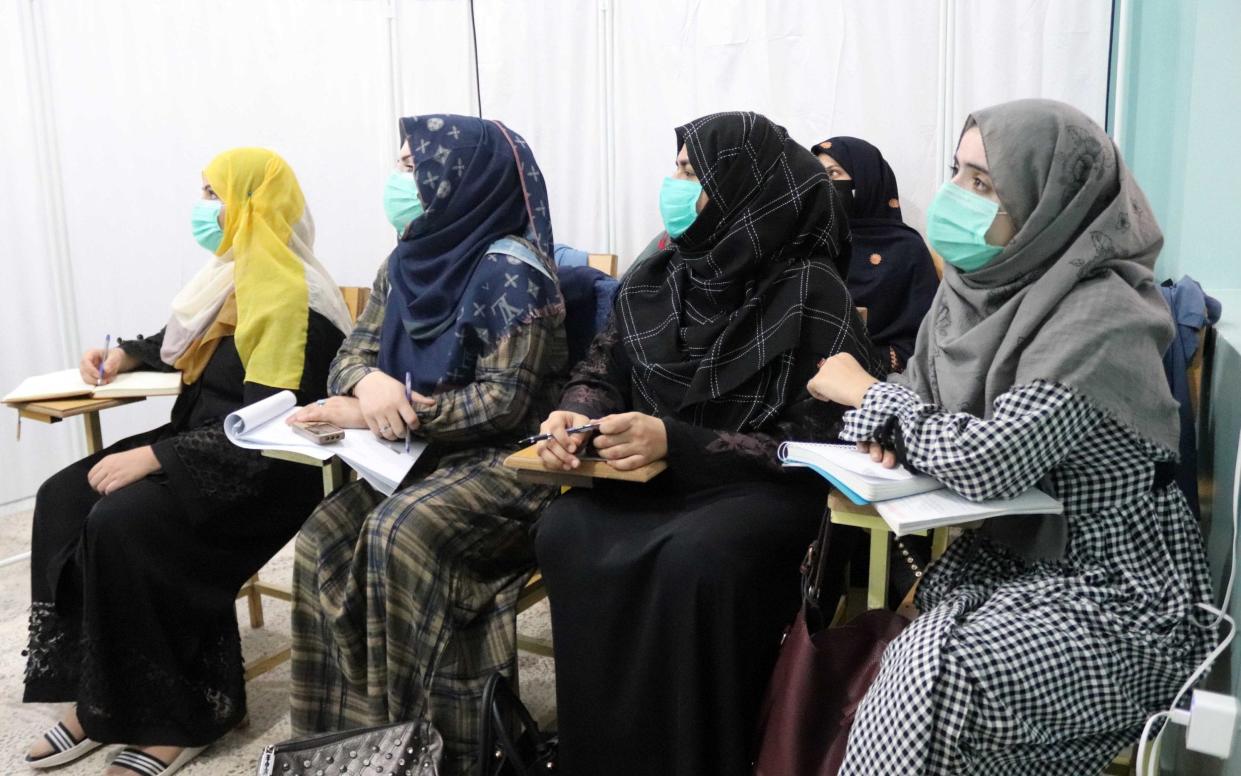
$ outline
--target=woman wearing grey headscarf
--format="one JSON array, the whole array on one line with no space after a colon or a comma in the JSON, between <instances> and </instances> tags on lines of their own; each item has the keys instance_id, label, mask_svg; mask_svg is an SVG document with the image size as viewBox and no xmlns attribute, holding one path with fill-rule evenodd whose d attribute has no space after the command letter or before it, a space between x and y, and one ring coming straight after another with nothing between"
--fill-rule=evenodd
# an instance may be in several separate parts
<instances>
[{"instance_id":1,"label":"woman wearing grey headscarf","mask_svg":"<svg viewBox=\"0 0 1241 776\"><path fill-rule=\"evenodd\" d=\"M1064 502L1064 517L996 518L959 538L925 576L915 599L921 614L891 646L855 720L841 774L914 773L1097 774L1121 748L1136 741L1148 716L1168 706L1177 690L1216 642L1216 620L1200 607L1212 595L1201 535L1173 478L1179 423L1160 361L1174 329L1151 272L1163 239L1144 196L1103 130L1075 108L1045 100L1022 100L973 113L960 140L953 175L928 210L928 237L946 261L944 280L918 335L915 353L900 382L878 382L839 354L828 360L809 387L816 396L859 408L846 414L843 437L866 445L875 459L919 468L971 500L1011 497L1036 484Z\"/></svg>"}]
</instances>

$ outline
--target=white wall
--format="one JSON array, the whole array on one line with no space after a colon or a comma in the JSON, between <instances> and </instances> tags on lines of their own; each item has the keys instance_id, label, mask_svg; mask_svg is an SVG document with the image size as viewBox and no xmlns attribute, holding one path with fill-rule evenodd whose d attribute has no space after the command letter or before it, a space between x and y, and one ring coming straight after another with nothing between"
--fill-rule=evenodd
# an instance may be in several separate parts
<instances>
[{"instance_id":1,"label":"white wall","mask_svg":"<svg viewBox=\"0 0 1241 776\"><path fill-rule=\"evenodd\" d=\"M397 116L429 112L474 112L477 105L468 0L220 0L172 3L155 0L0 0L0 209L0 276L8 293L0 315L0 392L26 375L72 364L83 347L97 347L105 334L127 336L159 329L173 293L207 257L189 236L188 215L204 164L218 151L237 145L266 145L285 155L299 176L318 226L317 253L343 285L366 285L393 242L380 205L383 181L395 152ZM483 114L503 120L530 140L548 180L556 237L580 247L617 252L624 266L660 227L655 195L675 156L673 126L714 110L753 109L766 113L807 145L834 134L856 134L877 143L898 173L907 219L918 228L947 163L946 154L968 109L1025 95L1064 98L1103 120L1111 5L1109 0L524 0L475 0ZM32 494L43 478L82 453L79 421L47 427L27 422L20 445L15 442L15 412L0 410L0 506ZM104 417L105 442L155 425L167 416L165 399L113 410Z\"/></svg>"}]
</instances>

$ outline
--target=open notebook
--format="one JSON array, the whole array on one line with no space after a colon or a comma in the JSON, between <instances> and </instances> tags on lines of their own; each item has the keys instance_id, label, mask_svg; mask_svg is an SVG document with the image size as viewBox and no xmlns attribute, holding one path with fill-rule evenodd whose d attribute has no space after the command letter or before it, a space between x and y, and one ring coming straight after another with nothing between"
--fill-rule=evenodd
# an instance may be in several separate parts
<instances>
[{"instance_id":1,"label":"open notebook","mask_svg":"<svg viewBox=\"0 0 1241 776\"><path fill-rule=\"evenodd\" d=\"M863 505L873 502L876 510L896 535L1010 515L1039 515L1062 514L1063 504L1037 488L1031 488L1014 498L971 501L954 492L932 477L914 474L902 467L887 469L851 445L788 442L781 445L779 456L785 466L810 467L830 482L853 503Z\"/></svg>"},{"instance_id":2,"label":"open notebook","mask_svg":"<svg viewBox=\"0 0 1241 776\"><path fill-rule=\"evenodd\" d=\"M224 422L225 433L233 444L248 449L270 449L304 454L322 461L337 455L375 488L386 495L392 495L428 444L415 439L409 454L404 453L404 441L391 442L378 438L368 429L345 429L343 440L323 445L316 444L295 433L285 421L297 408L294 393L283 391L263 400L247 406L229 415Z\"/></svg>"},{"instance_id":3,"label":"open notebook","mask_svg":"<svg viewBox=\"0 0 1241 776\"><path fill-rule=\"evenodd\" d=\"M78 369L68 369L51 373L29 377L0 401L7 403L19 403L74 398L123 398L178 395L182 390L181 372L136 371L119 374L109 384L97 387L83 382Z\"/></svg>"}]
</instances>

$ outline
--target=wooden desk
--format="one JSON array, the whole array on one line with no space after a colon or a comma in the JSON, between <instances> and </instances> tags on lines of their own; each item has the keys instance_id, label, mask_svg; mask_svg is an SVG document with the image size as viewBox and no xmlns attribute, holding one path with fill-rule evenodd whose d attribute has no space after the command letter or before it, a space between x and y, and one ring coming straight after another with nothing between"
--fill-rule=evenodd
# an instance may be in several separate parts
<instances>
[{"instance_id":1,"label":"wooden desk","mask_svg":"<svg viewBox=\"0 0 1241 776\"><path fill-rule=\"evenodd\" d=\"M56 423L71 417L82 416L85 426L87 453L92 455L102 449L103 445L99 415L100 411L145 400L144 397L101 399L88 398L53 400L7 404L18 411L20 418L46 423Z\"/></svg>"},{"instance_id":2,"label":"wooden desk","mask_svg":"<svg viewBox=\"0 0 1241 776\"><path fill-rule=\"evenodd\" d=\"M873 505L858 506L834 490L829 494L828 505L831 510L831 523L858 527L867 531L869 542L869 554L868 583L865 610L887 607L889 564L889 551L891 530ZM938 559L947 547L949 535L948 528L937 528L932 531L932 559ZM927 531L914 531L914 535L926 535Z\"/></svg>"}]
</instances>

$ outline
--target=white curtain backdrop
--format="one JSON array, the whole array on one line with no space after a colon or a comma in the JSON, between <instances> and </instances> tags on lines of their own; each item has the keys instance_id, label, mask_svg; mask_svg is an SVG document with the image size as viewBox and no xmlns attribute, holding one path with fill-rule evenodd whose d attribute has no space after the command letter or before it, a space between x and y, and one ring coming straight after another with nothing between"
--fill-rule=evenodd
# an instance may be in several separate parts
<instances>
[{"instance_id":1,"label":"white curtain backdrop","mask_svg":"<svg viewBox=\"0 0 1241 776\"><path fill-rule=\"evenodd\" d=\"M859 135L878 145L897 172L907 221L921 230L926 206L941 181L958 128L970 109L1017 97L1048 96L1072 102L1102 122L1106 95L1110 0L578 0L476 0L473 30L467 0L220 0L170 3L157 0L0 0L0 220L0 272L7 295L0 312L0 393L26 375L73 365L83 348L101 346L105 334L128 337L159 330L175 292L207 257L189 235L188 214L200 185L199 172L216 152L238 145L263 145L280 151L296 171L316 219L318 254L342 285L368 285L394 240L380 207L383 182L397 150L397 117L422 112L477 112L473 35L477 36L482 111L519 131L530 141L548 181L556 238L585 249L618 253L624 267L661 227L657 207L658 183L673 165L675 125L711 111L745 109L763 111L807 145L837 133ZM83 453L80 420L48 426L27 422L17 443L15 411L0 410L0 510L32 495L45 477ZM106 443L164 421L171 401L158 399L110 411L102 419Z\"/></svg>"}]
</instances>

